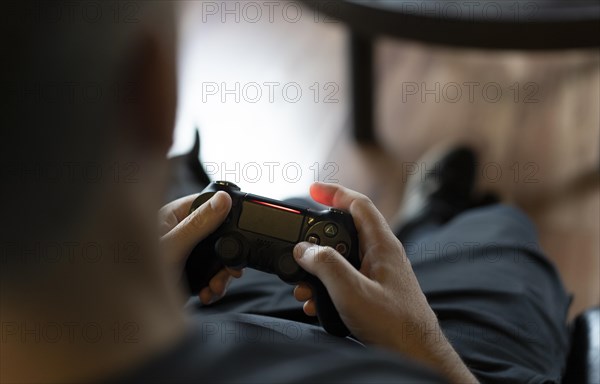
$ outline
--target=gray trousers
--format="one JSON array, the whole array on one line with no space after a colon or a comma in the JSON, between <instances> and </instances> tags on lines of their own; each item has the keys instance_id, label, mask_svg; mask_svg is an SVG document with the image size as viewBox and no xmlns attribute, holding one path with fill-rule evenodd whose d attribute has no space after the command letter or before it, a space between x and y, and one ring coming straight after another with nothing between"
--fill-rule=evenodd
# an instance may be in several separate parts
<instances>
[{"instance_id":1,"label":"gray trousers","mask_svg":"<svg viewBox=\"0 0 600 384\"><path fill-rule=\"evenodd\" d=\"M474 374L483 382L559 382L566 359L569 344L566 317L570 301L556 270L540 249L533 224L521 211L507 205L493 205L464 212L441 227L430 226L414 231L403 243L421 287L438 318L445 335ZM200 317L230 313L256 314L305 323L314 323L315 319L303 314L301 305L292 296L293 287L282 282L275 276L248 269L243 278L233 281L224 300L210 306L202 306L196 298L191 298L187 308ZM426 324L398 324L406 334L418 332L427 334L432 327Z\"/></svg>"}]
</instances>

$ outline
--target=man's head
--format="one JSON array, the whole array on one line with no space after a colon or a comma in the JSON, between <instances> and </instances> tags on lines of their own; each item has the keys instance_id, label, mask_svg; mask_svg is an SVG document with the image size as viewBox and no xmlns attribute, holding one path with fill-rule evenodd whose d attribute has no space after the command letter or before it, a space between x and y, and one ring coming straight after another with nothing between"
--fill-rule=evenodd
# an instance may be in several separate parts
<instances>
[{"instance_id":1,"label":"man's head","mask_svg":"<svg viewBox=\"0 0 600 384\"><path fill-rule=\"evenodd\" d=\"M124 156L137 161L153 158L163 158L171 142L176 100L174 67L175 39L172 7L166 2L128 2L126 6L118 3L86 2L17 2L3 9L2 34L3 58L2 62L3 106L3 165L12 165L3 176L13 179L13 198L32 191L40 198L39 192L52 192L59 195L71 194L74 199L88 199L97 182L113 188L116 175L110 180L92 175L94 166ZM29 207L55 205L55 195L27 202ZM60 207L64 216L68 216L74 204L70 203ZM74 173L85 174L86 178L68 176ZM47 163L35 168L36 162ZM78 169L87 164L88 170Z\"/></svg>"},{"instance_id":2,"label":"man's head","mask_svg":"<svg viewBox=\"0 0 600 384\"><path fill-rule=\"evenodd\" d=\"M136 313L152 320L140 325L140 340L150 333L159 338L162 331L155 325L168 322L177 307L173 290L165 288L168 277L158 256L154 214L159 207L164 189L165 157L170 146L176 107L174 11L169 1L136 2L17 2L4 6L0 28L3 51L0 73L2 85L2 130L1 151L3 221L0 249L1 314L3 324L36 321L40 324L85 321L111 323L129 321L124 316ZM65 358L73 346L59 342L54 345L7 341L2 343L2 379L21 372L24 357L49 356L47 365L37 370L38 374L64 370L52 357ZM85 357L106 346L100 343L84 345L80 361L73 360L73 366L91 364ZM33 372L25 381L40 380ZM173 332L165 328L165 335Z\"/></svg>"}]
</instances>

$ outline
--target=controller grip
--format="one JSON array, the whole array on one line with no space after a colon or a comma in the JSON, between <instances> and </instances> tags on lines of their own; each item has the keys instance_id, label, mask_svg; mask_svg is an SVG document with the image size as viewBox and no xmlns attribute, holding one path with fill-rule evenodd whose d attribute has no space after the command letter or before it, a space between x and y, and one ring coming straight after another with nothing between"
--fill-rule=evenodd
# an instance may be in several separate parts
<instances>
[{"instance_id":1,"label":"controller grip","mask_svg":"<svg viewBox=\"0 0 600 384\"><path fill-rule=\"evenodd\" d=\"M320 323L327 332L333 335L341 337L345 337L351 334L350 330L346 326L342 320L325 286L317 277L311 275L306 279L315 294L315 302L318 318Z\"/></svg>"},{"instance_id":2,"label":"controller grip","mask_svg":"<svg viewBox=\"0 0 600 384\"><path fill-rule=\"evenodd\" d=\"M210 246L206 243L201 242L192 251L187 260L185 268L185 277L191 294L194 295L198 294L204 287L208 286L210 279L216 275L224 266L221 260L210 252Z\"/></svg>"}]
</instances>

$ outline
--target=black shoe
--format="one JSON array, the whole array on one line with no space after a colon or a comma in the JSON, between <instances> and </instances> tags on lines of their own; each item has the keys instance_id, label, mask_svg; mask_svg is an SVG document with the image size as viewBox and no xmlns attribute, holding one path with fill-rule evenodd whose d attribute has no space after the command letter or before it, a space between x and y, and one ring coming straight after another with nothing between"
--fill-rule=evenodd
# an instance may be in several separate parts
<instances>
[{"instance_id":1,"label":"black shoe","mask_svg":"<svg viewBox=\"0 0 600 384\"><path fill-rule=\"evenodd\" d=\"M475 200L473 196L477 163L476 153L468 147L458 146L428 154L417 168L423 170L409 177L399 225L395 232L400 240L404 241L420 227L427 226L439 226L444 224L460 213L473 206Z\"/></svg>"}]
</instances>

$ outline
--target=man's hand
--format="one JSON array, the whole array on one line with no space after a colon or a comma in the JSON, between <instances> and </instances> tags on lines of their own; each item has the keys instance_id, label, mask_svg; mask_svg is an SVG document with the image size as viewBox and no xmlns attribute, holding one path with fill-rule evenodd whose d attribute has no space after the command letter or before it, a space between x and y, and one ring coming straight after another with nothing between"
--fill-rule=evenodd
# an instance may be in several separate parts
<instances>
[{"instance_id":1,"label":"man's hand","mask_svg":"<svg viewBox=\"0 0 600 384\"><path fill-rule=\"evenodd\" d=\"M443 335L437 319L419 285L402 245L394 235L383 217L370 200L363 195L340 186L332 184L315 183L311 187L311 196L316 202L348 211L352 214L357 230L362 259L360 271L356 270L346 259L333 249L304 242L297 245L294 250L294 258L304 269L318 277L326 287L342 319L354 336L364 342L378 345L404 353L437 369L454 382L468 383L477 381L469 371ZM317 315L311 289L305 283L295 287L294 296L300 301L304 301L304 311L309 315Z\"/></svg>"},{"instance_id":2,"label":"man's hand","mask_svg":"<svg viewBox=\"0 0 600 384\"><path fill-rule=\"evenodd\" d=\"M216 193L213 197L188 216L188 213L192 203L198 195L192 195L178 199L161 208L159 212L159 227L161 238L161 246L168 263L172 264L177 276L181 276L188 256L196 245L219 227L225 219L231 208L231 197L226 193L221 191ZM242 271L225 268L220 271L210 280L209 285L201 290L199 297L203 304L209 304L223 297L232 277L238 278L242 276Z\"/></svg>"}]
</instances>

